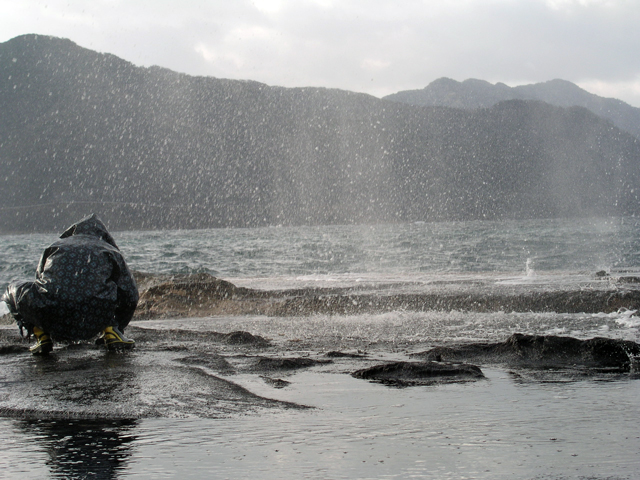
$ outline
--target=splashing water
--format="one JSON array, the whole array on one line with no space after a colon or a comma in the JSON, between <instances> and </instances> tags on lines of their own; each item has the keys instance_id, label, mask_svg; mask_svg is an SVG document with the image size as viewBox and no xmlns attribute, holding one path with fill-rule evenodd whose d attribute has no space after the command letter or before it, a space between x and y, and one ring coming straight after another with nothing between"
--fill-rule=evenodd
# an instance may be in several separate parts
<instances>
[{"instance_id":1,"label":"splashing water","mask_svg":"<svg viewBox=\"0 0 640 480\"><path fill-rule=\"evenodd\" d=\"M525 273L527 277L534 277L536 274L534 268L534 262L531 258L527 258L525 265Z\"/></svg>"}]
</instances>

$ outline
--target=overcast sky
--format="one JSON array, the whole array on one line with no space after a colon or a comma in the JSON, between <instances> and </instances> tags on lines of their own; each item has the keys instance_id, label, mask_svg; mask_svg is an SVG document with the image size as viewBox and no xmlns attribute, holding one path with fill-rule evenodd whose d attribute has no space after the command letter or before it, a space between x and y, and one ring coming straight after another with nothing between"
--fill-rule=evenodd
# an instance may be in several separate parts
<instances>
[{"instance_id":1,"label":"overcast sky","mask_svg":"<svg viewBox=\"0 0 640 480\"><path fill-rule=\"evenodd\" d=\"M188 74L260 81L270 85L331 87L369 93L378 97L402 90L422 88L437 78L446 77L461 81L470 77L513 85L541 82L557 78L569 80L598 95L618 98L640 108L640 0L178 0L0 0L0 42L28 32L69 38L83 47L113 54L141 66L157 65Z\"/></svg>"}]
</instances>

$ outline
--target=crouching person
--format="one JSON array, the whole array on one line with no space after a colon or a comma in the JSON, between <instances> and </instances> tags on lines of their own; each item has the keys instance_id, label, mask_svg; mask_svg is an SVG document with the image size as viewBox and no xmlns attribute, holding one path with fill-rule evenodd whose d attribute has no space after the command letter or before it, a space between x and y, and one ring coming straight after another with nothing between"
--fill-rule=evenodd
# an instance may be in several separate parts
<instances>
[{"instance_id":1,"label":"crouching person","mask_svg":"<svg viewBox=\"0 0 640 480\"><path fill-rule=\"evenodd\" d=\"M53 350L53 340L77 341L90 339L100 334L96 343L103 344L110 350L133 348L135 341L125 337L123 332L131 320L139 298L136 284L114 240L104 225L94 214L68 228L55 243L46 248L37 268L35 281L10 284L2 297L21 331L26 330L28 336L34 335L36 342L29 350L35 355L47 354Z\"/></svg>"}]
</instances>

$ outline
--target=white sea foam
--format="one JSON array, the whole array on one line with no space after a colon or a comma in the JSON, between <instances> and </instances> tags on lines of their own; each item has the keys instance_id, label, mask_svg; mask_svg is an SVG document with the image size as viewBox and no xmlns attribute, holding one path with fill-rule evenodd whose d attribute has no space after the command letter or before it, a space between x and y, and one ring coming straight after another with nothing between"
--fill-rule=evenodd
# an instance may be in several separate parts
<instances>
[{"instance_id":1,"label":"white sea foam","mask_svg":"<svg viewBox=\"0 0 640 480\"><path fill-rule=\"evenodd\" d=\"M636 316L637 310L631 310L623 308L616 312L615 322L623 327L629 328L633 328L640 327L640 317Z\"/></svg>"}]
</instances>

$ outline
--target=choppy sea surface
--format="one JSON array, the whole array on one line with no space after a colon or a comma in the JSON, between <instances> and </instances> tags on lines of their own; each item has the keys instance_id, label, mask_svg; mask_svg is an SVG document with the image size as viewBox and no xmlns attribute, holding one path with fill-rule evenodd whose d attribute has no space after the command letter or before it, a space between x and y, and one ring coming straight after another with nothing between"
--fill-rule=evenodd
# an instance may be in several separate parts
<instances>
[{"instance_id":1,"label":"choppy sea surface","mask_svg":"<svg viewBox=\"0 0 640 480\"><path fill-rule=\"evenodd\" d=\"M341 226L315 226L232 229L112 232L131 269L154 273L208 273L227 279L260 279L260 287L267 289L285 279L289 282L322 281L356 281L364 276L371 278L415 278L425 274L487 273L532 274L537 271L550 272L594 272L598 270L640 269L640 218L587 218L583 219L548 219L521 221L483 221ZM57 239L57 233L0 236L0 288L12 280L32 278L42 249Z\"/></svg>"},{"instance_id":2,"label":"choppy sea surface","mask_svg":"<svg viewBox=\"0 0 640 480\"><path fill-rule=\"evenodd\" d=\"M240 376L234 380L258 395L314 406L313 410L213 419L152 419L108 422L0 419L1 471L6 478L337 478L640 479L640 380L632 375L606 379L559 382L518 382L509 372L496 368L482 368L488 380L476 383L398 389L369 383L345 375L314 369L295 374L289 387L276 391L255 378ZM324 226L178 231L112 232L131 269L151 273L209 273L242 286L265 289L343 286L362 282L415 282L440 276L453 279L469 275L524 284L540 279L561 284L599 272L640 272L640 220L632 218L594 218L492 222L488 221L359 226ZM602 336L640 341L640 320L630 311L607 314L436 312L387 312L377 315L277 318L214 318L218 331L244 330L271 338L312 340L321 336L338 338L347 349L351 340L371 338L403 347L386 353L390 359L400 358L414 341L439 344L454 340L503 340L510 332L567 334L583 338ZM0 289L13 280L32 278L42 250L57 238L57 234L0 236Z\"/></svg>"}]
</instances>

